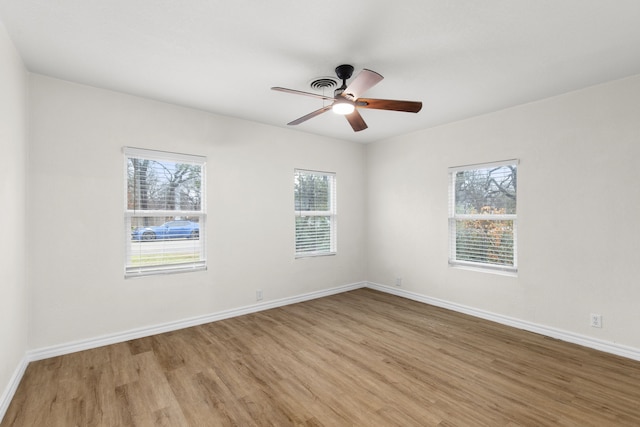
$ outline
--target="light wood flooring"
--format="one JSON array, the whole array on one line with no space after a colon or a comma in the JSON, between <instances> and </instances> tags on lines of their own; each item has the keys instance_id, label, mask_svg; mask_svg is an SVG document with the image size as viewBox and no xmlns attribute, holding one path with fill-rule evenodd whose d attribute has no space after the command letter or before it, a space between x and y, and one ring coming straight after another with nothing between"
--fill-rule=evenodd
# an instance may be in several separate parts
<instances>
[{"instance_id":1,"label":"light wood flooring","mask_svg":"<svg viewBox=\"0 0 640 427\"><path fill-rule=\"evenodd\" d=\"M640 363L372 290L364 289L172 332L31 363L0 426L355 426L640 426Z\"/></svg>"}]
</instances>

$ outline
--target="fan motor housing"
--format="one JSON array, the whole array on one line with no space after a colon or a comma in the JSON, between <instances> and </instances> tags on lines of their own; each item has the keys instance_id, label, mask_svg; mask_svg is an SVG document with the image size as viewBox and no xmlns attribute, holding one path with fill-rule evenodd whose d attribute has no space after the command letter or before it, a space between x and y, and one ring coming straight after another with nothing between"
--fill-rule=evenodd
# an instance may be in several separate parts
<instances>
[{"instance_id":1,"label":"fan motor housing","mask_svg":"<svg viewBox=\"0 0 640 427\"><path fill-rule=\"evenodd\" d=\"M349 79L352 75L354 70L353 66L347 64L343 64L336 67L335 71L338 78L344 81L345 80Z\"/></svg>"}]
</instances>

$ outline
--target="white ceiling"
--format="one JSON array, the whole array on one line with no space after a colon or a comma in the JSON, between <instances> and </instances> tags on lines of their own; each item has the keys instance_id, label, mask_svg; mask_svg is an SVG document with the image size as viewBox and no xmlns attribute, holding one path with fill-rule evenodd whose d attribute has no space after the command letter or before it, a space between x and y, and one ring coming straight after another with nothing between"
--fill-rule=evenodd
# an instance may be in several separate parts
<instances>
[{"instance_id":1,"label":"white ceiling","mask_svg":"<svg viewBox=\"0 0 640 427\"><path fill-rule=\"evenodd\" d=\"M360 142L370 142L540 99L622 77L640 73L640 0L354 0L348 1L260 0L0 0L0 18L30 71L73 81L286 128L286 123L323 106L321 100L272 91L272 85L313 92L308 84L317 77L334 75L335 66L348 62L358 71L365 67L381 74L386 78L366 93L365 97L423 101L423 109L418 114L371 110L361 111L370 128L355 134L345 119L329 112L294 127L300 131Z\"/></svg>"}]
</instances>

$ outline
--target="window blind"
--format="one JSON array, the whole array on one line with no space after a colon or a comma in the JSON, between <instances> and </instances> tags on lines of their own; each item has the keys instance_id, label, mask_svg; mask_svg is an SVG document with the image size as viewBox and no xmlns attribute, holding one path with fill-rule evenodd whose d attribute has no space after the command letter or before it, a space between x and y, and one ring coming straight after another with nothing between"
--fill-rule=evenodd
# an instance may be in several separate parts
<instances>
[{"instance_id":1,"label":"window blind","mask_svg":"<svg viewBox=\"0 0 640 427\"><path fill-rule=\"evenodd\" d=\"M450 244L449 263L453 265L470 266L512 272L517 272L517 160L449 168L449 234Z\"/></svg>"},{"instance_id":2,"label":"window blind","mask_svg":"<svg viewBox=\"0 0 640 427\"><path fill-rule=\"evenodd\" d=\"M125 218L124 225L126 247L125 276L130 277L135 276L198 270L206 268L205 245L205 234L206 204L204 198L204 190L206 161L205 157L125 147L124 151L125 157Z\"/></svg>"},{"instance_id":3,"label":"window blind","mask_svg":"<svg viewBox=\"0 0 640 427\"><path fill-rule=\"evenodd\" d=\"M336 226L337 218L336 195L336 177L334 173L303 170L295 169L294 174L295 233L295 252L298 257L336 254Z\"/></svg>"}]
</instances>

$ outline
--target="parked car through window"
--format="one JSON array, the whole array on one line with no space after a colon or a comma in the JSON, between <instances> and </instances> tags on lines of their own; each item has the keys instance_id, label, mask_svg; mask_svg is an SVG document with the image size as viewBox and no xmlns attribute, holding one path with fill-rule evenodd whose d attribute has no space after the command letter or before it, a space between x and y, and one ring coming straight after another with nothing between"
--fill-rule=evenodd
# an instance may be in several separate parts
<instances>
[{"instance_id":1,"label":"parked car through window","mask_svg":"<svg viewBox=\"0 0 640 427\"><path fill-rule=\"evenodd\" d=\"M146 241L162 239L182 239L186 238L197 239L199 238L199 225L197 222L181 220L170 221L158 226L137 227L132 232L132 239Z\"/></svg>"}]
</instances>

